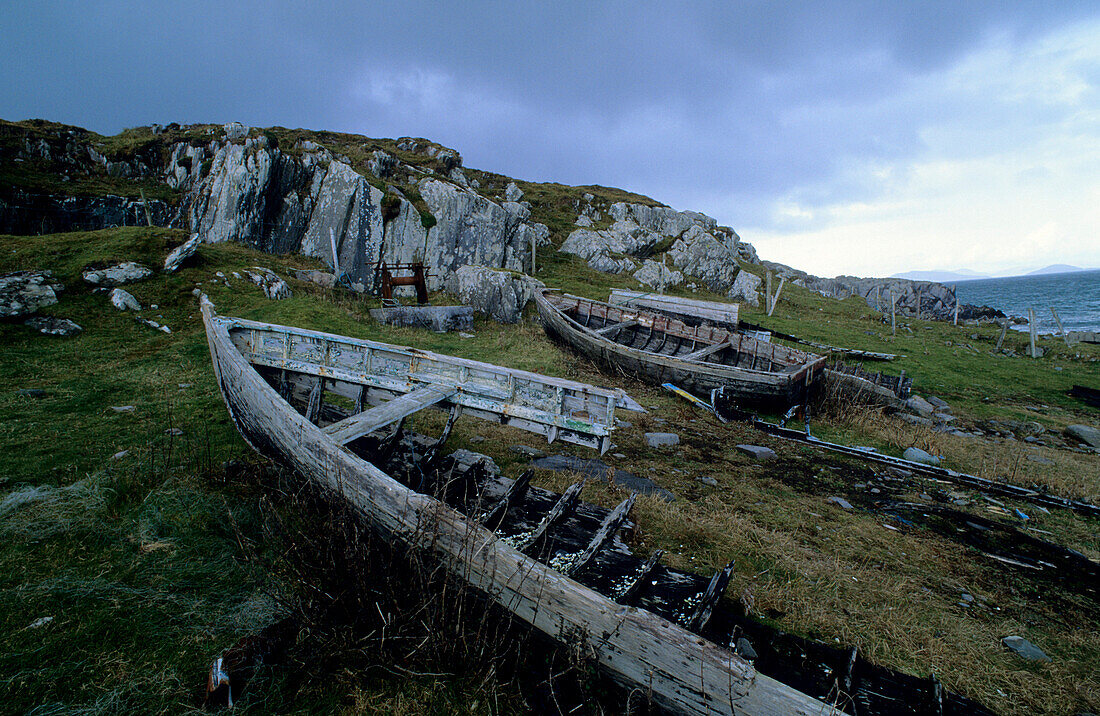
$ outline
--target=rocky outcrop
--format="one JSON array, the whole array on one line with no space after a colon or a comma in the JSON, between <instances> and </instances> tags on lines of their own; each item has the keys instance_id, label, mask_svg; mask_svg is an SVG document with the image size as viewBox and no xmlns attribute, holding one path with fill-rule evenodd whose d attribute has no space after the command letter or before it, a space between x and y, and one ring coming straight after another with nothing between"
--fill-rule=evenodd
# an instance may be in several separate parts
<instances>
[{"instance_id":1,"label":"rocky outcrop","mask_svg":"<svg viewBox=\"0 0 1100 716\"><path fill-rule=\"evenodd\" d=\"M715 292L725 292L731 287L739 270L734 253L725 244L696 224L687 229L673 245L668 253L674 265L685 274L700 280L706 287Z\"/></svg>"},{"instance_id":2,"label":"rocky outcrop","mask_svg":"<svg viewBox=\"0 0 1100 716\"><path fill-rule=\"evenodd\" d=\"M449 272L467 265L494 267L520 271L528 261L531 241L540 244L549 243L549 229L543 225L526 223L531 212L516 202L495 203L474 192L441 180L425 179L419 185L419 191L437 223L428 232L423 259L437 274L429 282L429 289L437 288Z\"/></svg>"},{"instance_id":3,"label":"rocky outcrop","mask_svg":"<svg viewBox=\"0 0 1100 716\"><path fill-rule=\"evenodd\" d=\"M12 318L32 314L45 307L58 303L57 293L64 291L64 286L54 278L51 271L22 271L0 276L0 318Z\"/></svg>"},{"instance_id":4,"label":"rocky outcrop","mask_svg":"<svg viewBox=\"0 0 1100 716\"><path fill-rule=\"evenodd\" d=\"M659 262L647 259L639 269L633 273L633 277L640 283L651 288L662 290L669 287L677 286L683 283L684 279L683 273L671 269Z\"/></svg>"},{"instance_id":5,"label":"rocky outcrop","mask_svg":"<svg viewBox=\"0 0 1100 716\"><path fill-rule=\"evenodd\" d=\"M45 194L12 189L0 196L0 233L23 235L95 230L110 227L146 225L149 220L156 226L178 226L184 221L179 208L157 199L149 199L145 202L138 198L109 195L98 196ZM150 217L145 216L147 206Z\"/></svg>"},{"instance_id":6,"label":"rocky outcrop","mask_svg":"<svg viewBox=\"0 0 1100 716\"><path fill-rule=\"evenodd\" d=\"M759 290L762 280L756 275L742 269L738 274L727 293L727 297L735 300L742 301L753 306L758 306L760 301Z\"/></svg>"},{"instance_id":7,"label":"rocky outcrop","mask_svg":"<svg viewBox=\"0 0 1100 716\"><path fill-rule=\"evenodd\" d=\"M593 205L591 195L585 194L585 204L579 205L578 228L572 232L563 244L560 251L578 256L586 261L592 269L609 273L635 272L635 277L643 285L654 287L663 279L675 285L673 274L683 280L689 277L697 279L713 292L726 293L731 289L740 269L738 260L756 260L755 249L742 243L736 233L718 225L715 220L701 213L690 211L679 212L671 208L619 202L611 205L607 211L615 221L608 229L596 230L589 228L599 214ZM649 262L649 257L661 251L663 247L667 247L667 255L677 271L665 274L658 267L661 262ZM637 270L636 258L644 261L642 268Z\"/></svg>"},{"instance_id":8,"label":"rocky outcrop","mask_svg":"<svg viewBox=\"0 0 1100 716\"><path fill-rule=\"evenodd\" d=\"M54 336L66 337L79 335L83 330L81 326L68 319L52 317L45 317L37 316L26 320L23 324L45 335Z\"/></svg>"},{"instance_id":9,"label":"rocky outcrop","mask_svg":"<svg viewBox=\"0 0 1100 716\"><path fill-rule=\"evenodd\" d=\"M492 269L483 266L465 265L447 277L445 287L446 291L457 297L463 304L471 306L478 312L502 323L517 323L522 316L524 308L531 298L535 289L544 285L540 282L520 273Z\"/></svg>"},{"instance_id":10,"label":"rocky outcrop","mask_svg":"<svg viewBox=\"0 0 1100 716\"><path fill-rule=\"evenodd\" d=\"M255 266L250 269L245 269L244 272L252 282L259 286L267 298L274 300L286 299L292 297L292 292L286 282L271 270L264 267Z\"/></svg>"}]
</instances>

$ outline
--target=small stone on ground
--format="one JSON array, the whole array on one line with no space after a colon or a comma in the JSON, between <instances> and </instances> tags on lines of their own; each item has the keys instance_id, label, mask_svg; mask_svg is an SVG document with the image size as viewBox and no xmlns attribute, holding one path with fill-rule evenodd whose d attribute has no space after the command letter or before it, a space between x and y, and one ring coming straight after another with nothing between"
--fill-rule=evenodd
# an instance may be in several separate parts
<instances>
[{"instance_id":1,"label":"small stone on ground","mask_svg":"<svg viewBox=\"0 0 1100 716\"><path fill-rule=\"evenodd\" d=\"M708 476L701 476L696 479L705 485L712 487L718 487L718 482L714 477Z\"/></svg>"},{"instance_id":2,"label":"small stone on ground","mask_svg":"<svg viewBox=\"0 0 1100 716\"><path fill-rule=\"evenodd\" d=\"M915 462L932 466L936 466L940 464L941 458L934 456L919 448L911 447L905 450L903 454L903 458L908 461Z\"/></svg>"},{"instance_id":3,"label":"small stone on ground","mask_svg":"<svg viewBox=\"0 0 1100 716\"><path fill-rule=\"evenodd\" d=\"M773 459L777 457L776 453L771 449L767 447L761 446L743 444L735 446L738 451L758 461L765 461Z\"/></svg>"},{"instance_id":4,"label":"small stone on ground","mask_svg":"<svg viewBox=\"0 0 1100 716\"><path fill-rule=\"evenodd\" d=\"M546 453L539 449L523 445L513 445L509 447L512 452L520 455L534 459L545 457Z\"/></svg>"},{"instance_id":5,"label":"small stone on ground","mask_svg":"<svg viewBox=\"0 0 1100 716\"><path fill-rule=\"evenodd\" d=\"M644 437L647 444L651 447L659 447L676 445L680 443L680 439L678 435L674 433L660 432L645 433Z\"/></svg>"},{"instance_id":6,"label":"small stone on ground","mask_svg":"<svg viewBox=\"0 0 1100 716\"><path fill-rule=\"evenodd\" d=\"M1008 636L1001 640L1003 645L1018 655L1027 660L1036 661L1051 661L1050 657L1045 654L1041 649L1023 637L1017 636Z\"/></svg>"},{"instance_id":7,"label":"small stone on ground","mask_svg":"<svg viewBox=\"0 0 1100 716\"><path fill-rule=\"evenodd\" d=\"M854 509L853 507L848 501L841 497L837 496L831 496L826 500L829 502L837 505L846 510Z\"/></svg>"},{"instance_id":8,"label":"small stone on ground","mask_svg":"<svg viewBox=\"0 0 1100 716\"><path fill-rule=\"evenodd\" d=\"M66 319L51 317L33 317L23 322L29 327L45 335L62 336L74 336L80 334L83 330L81 326L70 320Z\"/></svg>"}]
</instances>

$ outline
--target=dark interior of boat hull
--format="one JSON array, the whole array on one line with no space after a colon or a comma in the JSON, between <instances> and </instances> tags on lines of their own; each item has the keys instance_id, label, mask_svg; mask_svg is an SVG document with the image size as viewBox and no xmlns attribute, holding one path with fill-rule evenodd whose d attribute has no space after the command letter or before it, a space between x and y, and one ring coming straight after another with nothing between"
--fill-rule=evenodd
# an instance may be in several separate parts
<instances>
[{"instance_id":1,"label":"dark interior of boat hull","mask_svg":"<svg viewBox=\"0 0 1100 716\"><path fill-rule=\"evenodd\" d=\"M739 602L721 600L732 566L710 577L683 572L660 565L660 553L643 557L634 554L627 541L633 526L628 517L631 501L620 505L619 513L579 501L580 483L562 495L530 485L528 473L514 480L499 475L484 456L462 451L445 456L442 451L449 429L437 440L405 430L402 423L358 439L344 446L411 489L437 497L471 519L480 522L527 555L568 574L574 580L621 603L639 607L679 624L734 652L743 652L745 639L755 653L756 670L851 714L989 714L979 704L946 691L935 679L922 679L869 664L855 649L841 648L781 631L746 614ZM323 426L343 420L355 411L335 402L316 404L308 386L323 379L309 375L287 375L284 371L259 368L260 373L297 411ZM324 382L336 395L352 393L357 386Z\"/></svg>"}]
</instances>

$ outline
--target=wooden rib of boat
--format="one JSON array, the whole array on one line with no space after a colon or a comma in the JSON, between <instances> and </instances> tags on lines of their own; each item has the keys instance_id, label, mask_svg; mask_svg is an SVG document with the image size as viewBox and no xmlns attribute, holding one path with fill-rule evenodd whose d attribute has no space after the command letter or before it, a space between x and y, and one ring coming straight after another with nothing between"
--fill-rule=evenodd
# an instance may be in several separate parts
<instances>
[{"instance_id":1,"label":"wooden rib of boat","mask_svg":"<svg viewBox=\"0 0 1100 716\"><path fill-rule=\"evenodd\" d=\"M605 672L628 687L640 689L666 707L684 714L820 714L833 712L833 707L763 674L726 647L698 636L726 582L716 574L703 595L685 594L696 601L679 604L691 613L686 623L666 619L632 604L657 566L656 558L607 589L618 602L569 576L594 563L596 554L614 560L614 539L629 506L614 520L605 516L583 548L555 568L537 558L555 545L562 526L578 515L577 488L554 500L536 524L504 539L480 521L394 478L364 458L362 446L378 429L391 424L397 437L404 416L429 406L451 406L451 415L442 442L458 414L471 414L547 435L601 448L614 424L614 407L627 402L622 393L412 349L216 315L212 304L203 296L202 311L216 379L235 425L255 450L294 469L359 512L372 527L389 538L435 555L452 572L522 621L555 639L574 642L580 637ZM498 528L532 492L521 479L505 491L477 496L477 517ZM455 477L431 478L424 472L419 487L436 493L453 491ZM438 443L418 458L428 466L438 461ZM389 453L398 441L390 437L380 452Z\"/></svg>"},{"instance_id":2,"label":"wooden rib of boat","mask_svg":"<svg viewBox=\"0 0 1100 716\"><path fill-rule=\"evenodd\" d=\"M747 403L788 405L802 401L824 371L825 358L780 344L764 342L743 334L711 326L689 326L681 320L641 309L614 305L545 289L535 291L535 299L546 329L589 357L620 369L646 377L658 383L671 382L697 395L708 395L712 390L724 387L728 393Z\"/></svg>"}]
</instances>

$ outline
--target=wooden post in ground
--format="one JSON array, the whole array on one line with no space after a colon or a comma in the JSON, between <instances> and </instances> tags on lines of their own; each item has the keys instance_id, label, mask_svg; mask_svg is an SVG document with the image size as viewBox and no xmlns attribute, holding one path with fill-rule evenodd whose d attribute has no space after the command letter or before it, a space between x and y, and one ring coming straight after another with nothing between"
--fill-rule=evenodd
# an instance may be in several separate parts
<instances>
[{"instance_id":1,"label":"wooden post in ground","mask_svg":"<svg viewBox=\"0 0 1100 716\"><path fill-rule=\"evenodd\" d=\"M919 321L921 318L922 293L923 293L922 289L918 289L916 299L916 317Z\"/></svg>"},{"instance_id":2,"label":"wooden post in ground","mask_svg":"<svg viewBox=\"0 0 1100 716\"><path fill-rule=\"evenodd\" d=\"M876 294L875 307L878 312L882 313L881 296L881 285L876 285Z\"/></svg>"},{"instance_id":3,"label":"wooden post in ground","mask_svg":"<svg viewBox=\"0 0 1100 716\"><path fill-rule=\"evenodd\" d=\"M1065 332L1059 316L1053 306L1051 306L1050 309L1056 322L1058 326L1059 331L1063 338L1066 344L1067 348L1071 347L1070 340L1068 334Z\"/></svg>"},{"instance_id":4,"label":"wooden post in ground","mask_svg":"<svg viewBox=\"0 0 1100 716\"><path fill-rule=\"evenodd\" d=\"M896 335L896 321L895 317L896 305L896 297L892 290L890 294L891 308L891 331L892 335Z\"/></svg>"},{"instance_id":5,"label":"wooden post in ground","mask_svg":"<svg viewBox=\"0 0 1100 716\"><path fill-rule=\"evenodd\" d=\"M766 274L765 299L765 307L767 315L771 316L772 294L772 275L771 271L767 271Z\"/></svg>"},{"instance_id":6,"label":"wooden post in ground","mask_svg":"<svg viewBox=\"0 0 1100 716\"><path fill-rule=\"evenodd\" d=\"M1033 358L1037 358L1036 343L1037 336L1036 331L1034 312L1035 311L1030 307L1028 312L1029 318L1029 330L1030 340L1029 355Z\"/></svg>"},{"instance_id":7,"label":"wooden post in ground","mask_svg":"<svg viewBox=\"0 0 1100 716\"><path fill-rule=\"evenodd\" d=\"M767 314L770 317L774 311L776 305L785 282L785 277L781 277L780 283L776 290L775 294L770 303L770 307Z\"/></svg>"},{"instance_id":8,"label":"wooden post in ground","mask_svg":"<svg viewBox=\"0 0 1100 716\"><path fill-rule=\"evenodd\" d=\"M1000 350L1002 347L1004 339L1005 339L1008 327L1008 318L1006 317L1002 322L1002 330L995 347L995 350Z\"/></svg>"},{"instance_id":9,"label":"wooden post in ground","mask_svg":"<svg viewBox=\"0 0 1100 716\"><path fill-rule=\"evenodd\" d=\"M957 285L952 287L954 302L954 312L953 325L957 326L959 306L957 295Z\"/></svg>"},{"instance_id":10,"label":"wooden post in ground","mask_svg":"<svg viewBox=\"0 0 1100 716\"><path fill-rule=\"evenodd\" d=\"M145 194L144 189L141 189L140 192L141 197L144 208L148 226L152 227L153 224L150 211Z\"/></svg>"},{"instance_id":11,"label":"wooden post in ground","mask_svg":"<svg viewBox=\"0 0 1100 716\"><path fill-rule=\"evenodd\" d=\"M532 235L531 240L531 276L534 277L536 269L536 243L535 232L531 232Z\"/></svg>"}]
</instances>

